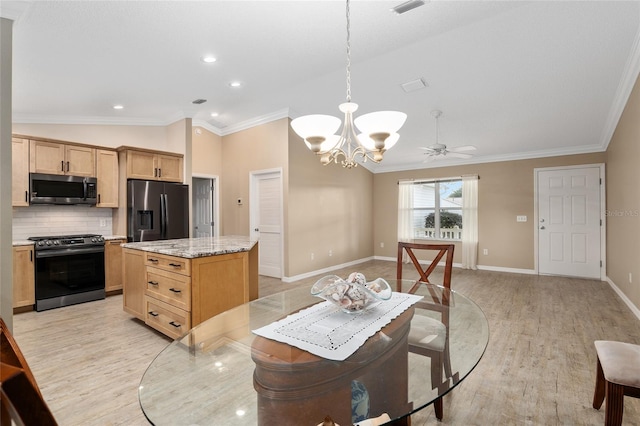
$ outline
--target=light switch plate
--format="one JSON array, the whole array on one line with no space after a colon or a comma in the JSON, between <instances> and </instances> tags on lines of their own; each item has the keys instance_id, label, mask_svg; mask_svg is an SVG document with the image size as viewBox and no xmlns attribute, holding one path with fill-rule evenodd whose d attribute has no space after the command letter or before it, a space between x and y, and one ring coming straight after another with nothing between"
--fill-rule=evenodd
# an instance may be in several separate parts
<instances>
[{"instance_id":1,"label":"light switch plate","mask_svg":"<svg viewBox=\"0 0 640 426\"><path fill-rule=\"evenodd\" d=\"M527 216L524 216L518 215L516 219L518 223L519 222L527 222Z\"/></svg>"}]
</instances>

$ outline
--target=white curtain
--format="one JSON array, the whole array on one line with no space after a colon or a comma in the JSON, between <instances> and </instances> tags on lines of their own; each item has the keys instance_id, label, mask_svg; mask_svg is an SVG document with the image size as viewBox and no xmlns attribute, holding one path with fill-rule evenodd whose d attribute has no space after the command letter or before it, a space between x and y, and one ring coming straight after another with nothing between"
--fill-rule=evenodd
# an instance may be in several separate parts
<instances>
[{"instance_id":1,"label":"white curtain","mask_svg":"<svg viewBox=\"0 0 640 426\"><path fill-rule=\"evenodd\" d=\"M399 187L398 206L398 242L410 242L413 238L412 210L413 206L413 182L399 182L398 187ZM405 250L403 253L403 262L407 264L409 260Z\"/></svg>"},{"instance_id":2,"label":"white curtain","mask_svg":"<svg viewBox=\"0 0 640 426\"><path fill-rule=\"evenodd\" d=\"M478 176L462 176L462 191L463 205L462 210L463 214L462 235L462 268L477 270L478 236Z\"/></svg>"}]
</instances>

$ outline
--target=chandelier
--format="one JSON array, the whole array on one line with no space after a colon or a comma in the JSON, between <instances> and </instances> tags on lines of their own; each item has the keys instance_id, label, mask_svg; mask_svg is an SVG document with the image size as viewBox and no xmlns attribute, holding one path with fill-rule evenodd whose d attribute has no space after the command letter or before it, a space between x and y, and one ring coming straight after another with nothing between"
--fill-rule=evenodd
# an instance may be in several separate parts
<instances>
[{"instance_id":1,"label":"chandelier","mask_svg":"<svg viewBox=\"0 0 640 426\"><path fill-rule=\"evenodd\" d=\"M340 119L333 116L317 114L304 116L292 120L291 125L292 129L303 139L310 150L319 156L322 164L341 163L343 167L350 169L357 166L356 158L360 157L363 163L370 160L378 164L383 158L384 152L394 146L399 138L398 130L402 127L407 117L405 113L394 111L382 111L365 114L354 119L353 114L359 107L356 103L351 102L351 69L350 24L350 1L346 0L347 59L346 74L346 103L339 104L339 109L345 116L341 134L336 134L341 124ZM361 133L357 134L358 129Z\"/></svg>"}]
</instances>

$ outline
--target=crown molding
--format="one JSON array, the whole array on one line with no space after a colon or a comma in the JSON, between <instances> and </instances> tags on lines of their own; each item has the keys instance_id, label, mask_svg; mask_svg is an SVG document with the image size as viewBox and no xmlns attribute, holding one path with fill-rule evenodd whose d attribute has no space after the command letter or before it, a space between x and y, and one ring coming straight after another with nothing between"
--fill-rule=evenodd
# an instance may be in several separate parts
<instances>
[{"instance_id":1,"label":"crown molding","mask_svg":"<svg viewBox=\"0 0 640 426\"><path fill-rule=\"evenodd\" d=\"M373 171L374 174L382 173L406 171L434 168L474 164L479 164L499 162L523 160L570 155L586 154L606 151L599 145L589 145L580 147L553 149L554 150L533 151L515 154L506 154L490 156L477 157L465 160L441 161L436 160L429 163L423 163L411 165L394 167L395 166L377 166Z\"/></svg>"},{"instance_id":2,"label":"crown molding","mask_svg":"<svg viewBox=\"0 0 640 426\"><path fill-rule=\"evenodd\" d=\"M201 127L210 132L218 136L222 136L222 130L212 125L206 121L198 119L193 119L192 122L192 126L195 127Z\"/></svg>"},{"instance_id":3,"label":"crown molding","mask_svg":"<svg viewBox=\"0 0 640 426\"><path fill-rule=\"evenodd\" d=\"M232 125L224 128L220 131L222 132L221 136L225 136L234 133L254 127L258 125L264 124L284 118L289 118L289 109L287 108L285 109L279 110L272 113L261 116Z\"/></svg>"},{"instance_id":4,"label":"crown molding","mask_svg":"<svg viewBox=\"0 0 640 426\"><path fill-rule=\"evenodd\" d=\"M49 124L72 125L113 125L136 126L165 126L172 123L163 120L139 118L126 118L120 117L116 118L110 117L91 116L87 117L73 117L51 116L33 116L29 115L13 114L12 122L22 124Z\"/></svg>"}]
</instances>

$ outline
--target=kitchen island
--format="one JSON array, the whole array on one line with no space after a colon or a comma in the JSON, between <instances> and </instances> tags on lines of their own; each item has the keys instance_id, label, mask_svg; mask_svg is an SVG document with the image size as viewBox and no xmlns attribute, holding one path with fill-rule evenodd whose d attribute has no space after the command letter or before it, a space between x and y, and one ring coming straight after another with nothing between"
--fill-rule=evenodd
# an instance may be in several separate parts
<instances>
[{"instance_id":1,"label":"kitchen island","mask_svg":"<svg viewBox=\"0 0 640 426\"><path fill-rule=\"evenodd\" d=\"M194 326L224 311L258 298L258 241L242 236L226 236L123 243L123 310L170 337L176 338L186 333Z\"/></svg>"}]
</instances>

